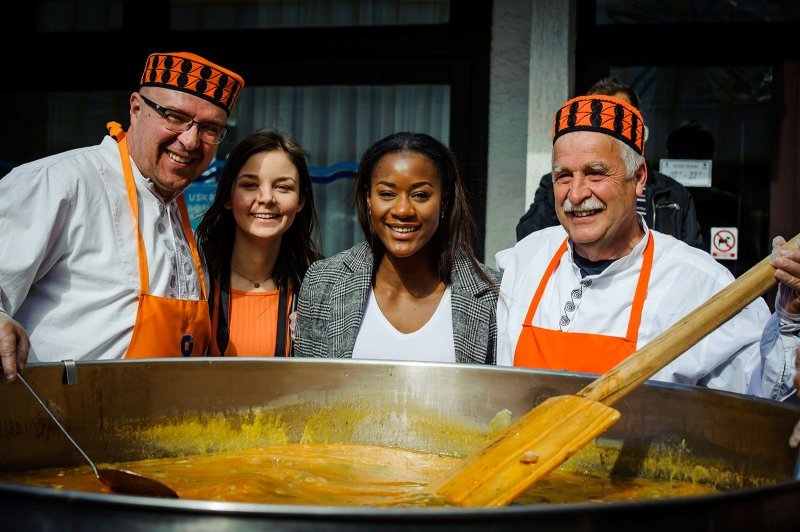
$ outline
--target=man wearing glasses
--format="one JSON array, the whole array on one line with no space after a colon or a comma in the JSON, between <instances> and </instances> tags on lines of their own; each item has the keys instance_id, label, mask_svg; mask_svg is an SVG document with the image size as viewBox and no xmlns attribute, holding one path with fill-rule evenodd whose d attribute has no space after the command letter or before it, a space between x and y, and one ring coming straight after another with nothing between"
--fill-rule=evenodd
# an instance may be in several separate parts
<instances>
[{"instance_id":1,"label":"man wearing glasses","mask_svg":"<svg viewBox=\"0 0 800 532\"><path fill-rule=\"evenodd\" d=\"M99 145L65 152L20 166L0 180L0 351L5 378L11 381L26 362L48 362L67 359L111 359L203 355L211 332L203 276L182 193L209 165L225 135L228 116L244 84L240 76L201 57L181 52L150 54L138 90L130 96L130 126L126 132L115 121L108 124L109 135Z\"/></svg>"}]
</instances>

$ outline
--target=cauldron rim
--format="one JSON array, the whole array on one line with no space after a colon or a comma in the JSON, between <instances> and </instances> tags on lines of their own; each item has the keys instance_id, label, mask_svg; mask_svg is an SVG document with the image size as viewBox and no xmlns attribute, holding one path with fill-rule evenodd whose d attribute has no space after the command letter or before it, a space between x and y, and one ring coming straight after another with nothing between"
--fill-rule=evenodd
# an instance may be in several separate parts
<instances>
[{"instance_id":1,"label":"cauldron rim","mask_svg":"<svg viewBox=\"0 0 800 532\"><path fill-rule=\"evenodd\" d=\"M187 513L230 515L254 515L327 519L338 517L357 518L391 517L397 519L414 521L424 518L444 519L478 517L499 513L506 514L554 514L624 512L632 510L645 511L652 509L675 506L685 510L691 506L703 506L717 503L730 504L740 500L757 497L766 499L794 491L800 484L800 479L774 485L741 489L703 495L600 503L589 502L529 505L514 505L492 508L422 507L385 507L282 504L210 501L191 499L164 499L104 493L95 493L13 484L0 482L0 494L35 497L41 499L81 504L140 508L146 510L166 510Z\"/></svg>"},{"instance_id":2,"label":"cauldron rim","mask_svg":"<svg viewBox=\"0 0 800 532\"><path fill-rule=\"evenodd\" d=\"M599 375L565 370L554 370L491 365L436 362L427 362L337 358L289 357L285 358L265 357L190 357L184 358L170 357L152 359L90 360L76 362L81 366L174 364L183 365L247 364L255 362L259 363L278 364L328 365L404 367L457 368L461 371L472 372L494 372L515 374L546 375L558 377L567 377L581 382L581 387L596 379ZM703 394L723 395L748 401L793 409L800 415L800 403L795 404L787 401L777 401L770 399L697 385L653 380L647 380L639 386L661 388ZM69 361L29 364L26 368L31 369L35 368L60 367Z\"/></svg>"}]
</instances>

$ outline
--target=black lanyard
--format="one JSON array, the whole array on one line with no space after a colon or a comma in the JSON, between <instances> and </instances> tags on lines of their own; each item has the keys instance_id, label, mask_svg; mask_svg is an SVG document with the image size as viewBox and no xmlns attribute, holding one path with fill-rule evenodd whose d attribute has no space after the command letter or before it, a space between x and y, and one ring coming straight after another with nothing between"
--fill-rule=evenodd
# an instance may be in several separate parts
<instances>
[{"instance_id":1,"label":"black lanyard","mask_svg":"<svg viewBox=\"0 0 800 532\"><path fill-rule=\"evenodd\" d=\"M230 339L230 264L225 264L220 273L219 312L215 337L220 356L224 356ZM286 320L288 308L288 291L286 287L280 286L279 291L278 314L274 357L286 357ZM213 315L215 295L212 278L211 292L212 296L209 300L210 312L213 320Z\"/></svg>"},{"instance_id":2,"label":"black lanyard","mask_svg":"<svg viewBox=\"0 0 800 532\"><path fill-rule=\"evenodd\" d=\"M286 326L288 290L283 285L279 289L279 296L278 313L276 339L274 357L282 357L286 356Z\"/></svg>"}]
</instances>

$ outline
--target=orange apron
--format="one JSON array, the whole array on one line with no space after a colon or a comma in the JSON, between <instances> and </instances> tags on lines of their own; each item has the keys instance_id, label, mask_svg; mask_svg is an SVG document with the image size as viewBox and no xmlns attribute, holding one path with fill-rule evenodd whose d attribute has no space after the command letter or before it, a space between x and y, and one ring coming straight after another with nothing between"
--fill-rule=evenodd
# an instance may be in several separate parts
<instances>
[{"instance_id":1,"label":"orange apron","mask_svg":"<svg viewBox=\"0 0 800 532\"><path fill-rule=\"evenodd\" d=\"M210 339L210 320L201 265L197 248L192 238L187 238L193 257L200 282L201 300L186 300L166 298L149 294L149 274L145 246L139 226L137 194L125 133L117 122L109 122L107 126L110 134L118 143L127 193L138 238L137 254L139 267L140 287L136 320L131 340L124 358L153 358L179 356L203 356ZM192 232L184 198L180 196L177 200L185 233L188 237Z\"/></svg>"},{"instance_id":2,"label":"orange apron","mask_svg":"<svg viewBox=\"0 0 800 532\"><path fill-rule=\"evenodd\" d=\"M605 335L554 330L533 326L532 321L546 286L567 248L566 239L557 251L540 282L533 298L521 330L514 356L514 366L561 370L601 374L612 368L618 363L635 352L640 322L652 266L654 244L652 235L649 235L644 253L643 262L634 297L626 337L618 337Z\"/></svg>"}]
</instances>

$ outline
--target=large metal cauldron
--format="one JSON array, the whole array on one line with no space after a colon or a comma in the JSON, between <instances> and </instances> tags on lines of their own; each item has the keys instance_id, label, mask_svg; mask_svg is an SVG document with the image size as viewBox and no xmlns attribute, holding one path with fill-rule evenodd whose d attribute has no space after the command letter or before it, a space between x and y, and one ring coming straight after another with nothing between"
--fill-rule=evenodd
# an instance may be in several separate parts
<instances>
[{"instance_id":1,"label":"large metal cauldron","mask_svg":"<svg viewBox=\"0 0 800 532\"><path fill-rule=\"evenodd\" d=\"M65 384L65 367L57 363L28 368L25 375L88 453L98 461L114 461L273 444L275 431L263 429L276 419L284 429L281 436L297 442L303 430L314 430L318 439L373 443L433 451L469 453L497 411L507 408L517 417L549 396L574 393L591 380L580 375L469 366L319 360L201 359L78 363L76 384ZM645 384L618 405L623 417L606 435L605 443L622 448L614 462L605 465L617 474L644 473L666 446L675 444L704 470L724 471L718 482L732 489L720 495L667 500L623 503L522 506L481 510L451 508L389 509L268 505L157 499L60 491L0 483L0 505L3 529L247 530L268 527L278 530L457 529L594 530L796 530L800 524L800 482L790 480L795 458L785 441L800 413L796 407L689 387ZM0 471L81 464L74 451L20 384L0 385ZM777 482L765 487L765 479Z\"/></svg>"}]
</instances>

